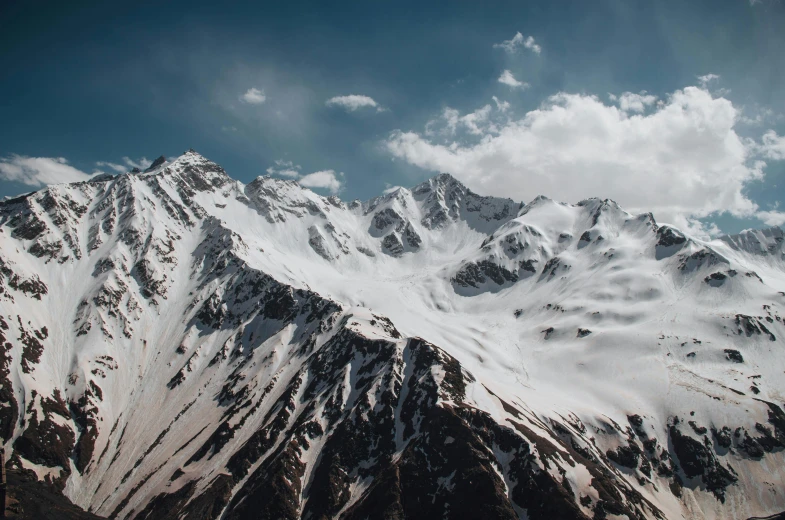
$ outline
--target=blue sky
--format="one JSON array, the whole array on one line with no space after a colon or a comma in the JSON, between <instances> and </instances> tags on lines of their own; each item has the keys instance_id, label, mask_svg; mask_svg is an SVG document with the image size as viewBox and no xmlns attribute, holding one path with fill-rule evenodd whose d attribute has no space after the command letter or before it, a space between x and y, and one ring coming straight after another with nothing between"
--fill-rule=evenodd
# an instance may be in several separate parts
<instances>
[{"instance_id":1,"label":"blue sky","mask_svg":"<svg viewBox=\"0 0 785 520\"><path fill-rule=\"evenodd\" d=\"M316 2L246 3L229 6L197 2L26 2L11 0L0 5L0 197L30 191L43 184L76 180L99 171L114 173L162 155L175 156L191 147L225 167L231 176L245 182L265 173L293 177L325 194L335 192L344 200L369 198L394 185L411 185L446 170L480 193L503 195L526 201L542 194L571 203L590 196L609 197L633 211L653 211L659 221L671 222L699 233L731 232L785 222L785 206L779 207L785 188L785 7L780 0L670 1L601 1L461 2Z\"/></svg>"}]
</instances>

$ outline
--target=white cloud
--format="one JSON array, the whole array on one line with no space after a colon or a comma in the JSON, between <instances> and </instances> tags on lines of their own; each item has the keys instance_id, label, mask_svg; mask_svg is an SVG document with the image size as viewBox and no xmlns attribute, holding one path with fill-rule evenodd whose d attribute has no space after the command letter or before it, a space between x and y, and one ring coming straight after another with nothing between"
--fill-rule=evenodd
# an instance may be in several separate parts
<instances>
[{"instance_id":1,"label":"white cloud","mask_svg":"<svg viewBox=\"0 0 785 520\"><path fill-rule=\"evenodd\" d=\"M644 112L646 107L652 105L657 101L657 97L652 95L648 95L645 90L638 94L628 92L624 92L618 99L621 110L628 112L636 112L640 113Z\"/></svg>"},{"instance_id":2,"label":"white cloud","mask_svg":"<svg viewBox=\"0 0 785 520\"><path fill-rule=\"evenodd\" d=\"M113 170L119 173L124 173L128 171L128 169L125 165L121 164L103 161L96 162L96 166L104 168L108 168Z\"/></svg>"},{"instance_id":3,"label":"white cloud","mask_svg":"<svg viewBox=\"0 0 785 520\"><path fill-rule=\"evenodd\" d=\"M778 160L785 160L785 136L778 136L774 130L769 130L762 136L762 145L760 146L760 150L763 156L769 159Z\"/></svg>"},{"instance_id":4,"label":"white cloud","mask_svg":"<svg viewBox=\"0 0 785 520\"><path fill-rule=\"evenodd\" d=\"M132 168L136 168L140 170L145 170L153 163L145 157L143 157L137 160L133 160L128 157L123 157L123 160L128 167Z\"/></svg>"},{"instance_id":5,"label":"white cloud","mask_svg":"<svg viewBox=\"0 0 785 520\"><path fill-rule=\"evenodd\" d=\"M385 189L383 190L383 194L385 195L396 192L397 191L402 188L401 186L397 185L392 185L388 183L385 183Z\"/></svg>"},{"instance_id":6,"label":"white cloud","mask_svg":"<svg viewBox=\"0 0 785 520\"><path fill-rule=\"evenodd\" d=\"M700 87L705 90L709 90L716 96L725 97L731 93L731 89L724 88L710 89L709 86L713 84L719 80L721 76L714 74L711 73L697 77Z\"/></svg>"},{"instance_id":7,"label":"white cloud","mask_svg":"<svg viewBox=\"0 0 785 520\"><path fill-rule=\"evenodd\" d=\"M784 115L776 113L771 109L767 107L763 107L757 104L753 104L755 105L742 107L740 111L739 122L746 125L755 126L760 126L767 123L782 119Z\"/></svg>"},{"instance_id":8,"label":"white cloud","mask_svg":"<svg viewBox=\"0 0 785 520\"><path fill-rule=\"evenodd\" d=\"M488 104L468 114L461 116L459 111L450 107L445 107L439 118L433 119L426 124L425 131L425 136L455 136L459 130L475 136L498 133L500 124L505 124L508 120L504 115L509 108L509 103L500 101L494 95L495 108Z\"/></svg>"},{"instance_id":9,"label":"white cloud","mask_svg":"<svg viewBox=\"0 0 785 520\"><path fill-rule=\"evenodd\" d=\"M145 170L153 163L145 157L134 160L128 157L123 157L123 164L105 161L99 161L94 164L101 168L108 168L118 173L125 173L134 168L141 170Z\"/></svg>"},{"instance_id":10,"label":"white cloud","mask_svg":"<svg viewBox=\"0 0 785 520\"><path fill-rule=\"evenodd\" d=\"M18 182L35 187L54 184L84 181L88 180L99 172L92 174L84 172L68 164L68 161L64 158L31 157L12 154L8 157L0 158L0 177L4 180Z\"/></svg>"},{"instance_id":11,"label":"white cloud","mask_svg":"<svg viewBox=\"0 0 785 520\"><path fill-rule=\"evenodd\" d=\"M535 39L531 36L524 37L520 32L517 32L513 38L493 45L494 48L501 48L509 53L513 53L522 47L530 50L536 54L540 54L542 50L541 46L535 42Z\"/></svg>"},{"instance_id":12,"label":"white cloud","mask_svg":"<svg viewBox=\"0 0 785 520\"><path fill-rule=\"evenodd\" d=\"M336 174L335 170L324 170L308 174L298 179L298 182L303 186L310 188L320 188L328 190L330 193L335 194L341 190L342 186L342 181L338 179L339 176L343 178L343 173Z\"/></svg>"},{"instance_id":13,"label":"white cloud","mask_svg":"<svg viewBox=\"0 0 785 520\"><path fill-rule=\"evenodd\" d=\"M455 133L457 126L460 121L460 114L458 110L448 107L444 107L442 114L442 118L445 122L447 131L451 134Z\"/></svg>"},{"instance_id":14,"label":"white cloud","mask_svg":"<svg viewBox=\"0 0 785 520\"><path fill-rule=\"evenodd\" d=\"M528 83L520 81L515 78L510 70L504 70L498 79L498 82L509 86L514 89L517 88L526 88L530 85Z\"/></svg>"},{"instance_id":15,"label":"white cloud","mask_svg":"<svg viewBox=\"0 0 785 520\"><path fill-rule=\"evenodd\" d=\"M510 107L510 103L506 101L500 101L496 96L492 96L492 98L498 110L502 112L506 112Z\"/></svg>"},{"instance_id":16,"label":"white cloud","mask_svg":"<svg viewBox=\"0 0 785 520\"><path fill-rule=\"evenodd\" d=\"M782 226L785 222L785 212L774 210L770 210L768 211L759 211L756 215L757 218L762 221L765 225L770 226Z\"/></svg>"},{"instance_id":17,"label":"white cloud","mask_svg":"<svg viewBox=\"0 0 785 520\"><path fill-rule=\"evenodd\" d=\"M274 165L266 169L267 173L271 175L276 175L289 178L295 180L305 187L312 188L320 188L328 190L330 193L335 194L341 190L343 185L342 179L344 175L342 172L338 174L333 170L324 170L315 172L305 175L301 175L301 166L293 163L292 161L279 160L274 161Z\"/></svg>"},{"instance_id":18,"label":"white cloud","mask_svg":"<svg viewBox=\"0 0 785 520\"><path fill-rule=\"evenodd\" d=\"M492 107L490 105L486 105L481 108L460 118L459 120L467 129L472 134L477 135L481 135L487 131L486 124L488 122Z\"/></svg>"},{"instance_id":19,"label":"white cloud","mask_svg":"<svg viewBox=\"0 0 785 520\"><path fill-rule=\"evenodd\" d=\"M362 108L376 108L378 112L386 110L378 104L374 99L368 96L352 94L353 95L349 95L332 97L326 101L326 105L331 107L335 106L343 108L349 111L355 111Z\"/></svg>"},{"instance_id":20,"label":"white cloud","mask_svg":"<svg viewBox=\"0 0 785 520\"><path fill-rule=\"evenodd\" d=\"M274 161L275 166L267 168L266 172L271 175L277 175L290 178L298 178L300 174L301 165L294 165L292 161L285 161L280 159Z\"/></svg>"},{"instance_id":21,"label":"white cloud","mask_svg":"<svg viewBox=\"0 0 785 520\"><path fill-rule=\"evenodd\" d=\"M696 219L727 211L736 216L754 217L759 207L742 192L746 184L763 178L764 163L754 146L737 134L734 127L739 112L728 99L714 97L705 89L688 87L672 94L647 114L630 114L593 96L560 93L549 98L540 108L528 112L522 119L506 121L495 132L487 131L475 142L457 141L442 143L416 132L394 131L385 143L387 150L395 157L427 170L452 173L475 191L528 201L541 194L566 202L575 202L591 196L614 199L631 212L653 211L659 220L697 231L710 232ZM770 132L763 145L769 158L779 158L780 138ZM461 116L451 113L452 120L461 121Z\"/></svg>"},{"instance_id":22,"label":"white cloud","mask_svg":"<svg viewBox=\"0 0 785 520\"><path fill-rule=\"evenodd\" d=\"M263 90L258 89L252 87L239 97L240 100L246 103L253 104L263 104L266 100L266 96Z\"/></svg>"}]
</instances>

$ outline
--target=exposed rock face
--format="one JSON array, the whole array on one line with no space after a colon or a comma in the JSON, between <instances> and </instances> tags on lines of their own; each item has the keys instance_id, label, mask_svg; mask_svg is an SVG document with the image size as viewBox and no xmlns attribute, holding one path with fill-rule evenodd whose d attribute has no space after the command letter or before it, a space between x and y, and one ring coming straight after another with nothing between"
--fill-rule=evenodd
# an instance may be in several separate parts
<instances>
[{"instance_id":1,"label":"exposed rock face","mask_svg":"<svg viewBox=\"0 0 785 520\"><path fill-rule=\"evenodd\" d=\"M510 282L514 282L518 280L518 275L490 261L481 261L477 263L469 263L463 266L459 272L453 277L453 283L460 286L479 288L488 283L489 280L500 286Z\"/></svg>"},{"instance_id":2,"label":"exposed rock face","mask_svg":"<svg viewBox=\"0 0 785 520\"><path fill-rule=\"evenodd\" d=\"M705 242L655 222L651 215L630 215L610 200L588 199L572 206L540 197L527 204L477 195L448 174L365 202L344 203L301 188L296 182L262 177L245 186L193 150L173 160L159 158L145 171L59 186L0 203L0 433L10 469L27 500L25 514L48 515L35 501L61 509L63 518L267 519L364 518L634 519L763 517L785 510L782 475L765 469L785 465L784 350L785 263L778 229Z\"/></svg>"}]
</instances>

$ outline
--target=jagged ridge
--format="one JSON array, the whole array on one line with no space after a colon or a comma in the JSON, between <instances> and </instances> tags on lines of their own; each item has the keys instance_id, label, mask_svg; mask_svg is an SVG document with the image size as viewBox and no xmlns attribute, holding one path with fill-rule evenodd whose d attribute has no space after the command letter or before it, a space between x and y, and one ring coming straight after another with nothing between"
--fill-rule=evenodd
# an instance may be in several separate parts
<instances>
[{"instance_id":1,"label":"jagged ridge","mask_svg":"<svg viewBox=\"0 0 785 520\"><path fill-rule=\"evenodd\" d=\"M476 195L448 174L365 202L324 198L291 182L262 176L246 186L230 178L220 166L191 151L169 163L161 157L148 170L47 189L0 203L0 385L0 434L10 454L9 466L46 481L85 509L116 518L365 518L369 517L604 518L610 515L645 518L761 516L785 509L783 476L760 468L782 465L785 436L781 305L785 304L782 235L778 228L705 242L654 221L653 215L630 215L611 200L590 199L571 206L540 197L527 204ZM772 489L766 498L751 489Z\"/></svg>"}]
</instances>

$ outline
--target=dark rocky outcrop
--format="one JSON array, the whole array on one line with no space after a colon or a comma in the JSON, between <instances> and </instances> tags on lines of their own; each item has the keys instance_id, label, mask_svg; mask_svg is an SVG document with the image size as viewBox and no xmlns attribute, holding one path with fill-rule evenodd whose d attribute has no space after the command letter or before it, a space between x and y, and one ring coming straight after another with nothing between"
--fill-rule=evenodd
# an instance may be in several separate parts
<instances>
[{"instance_id":1,"label":"dark rocky outcrop","mask_svg":"<svg viewBox=\"0 0 785 520\"><path fill-rule=\"evenodd\" d=\"M682 433L676 425L672 425L669 429L670 440L673 444L674 452L685 475L689 478L699 478L705 485L721 502L725 502L725 490L738 480L734 472L717 459L712 449L704 443Z\"/></svg>"},{"instance_id":2,"label":"dark rocky outcrop","mask_svg":"<svg viewBox=\"0 0 785 520\"><path fill-rule=\"evenodd\" d=\"M39 481L33 471L21 469L9 468L7 472L8 486L8 498L9 504L6 510L6 518L22 520L99 520L103 518L83 510L64 497L58 488L50 483Z\"/></svg>"},{"instance_id":3,"label":"dark rocky outcrop","mask_svg":"<svg viewBox=\"0 0 785 520\"><path fill-rule=\"evenodd\" d=\"M486 284L490 281L499 286L515 282L519 279L517 273L511 271L489 260L484 260L477 262L472 262L464 264L457 273L452 277L452 283L458 286L479 288Z\"/></svg>"}]
</instances>

